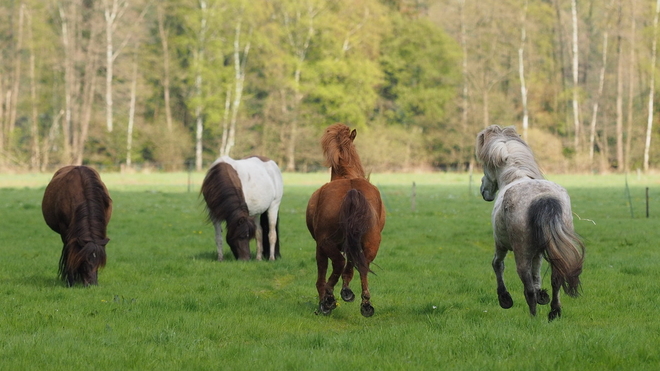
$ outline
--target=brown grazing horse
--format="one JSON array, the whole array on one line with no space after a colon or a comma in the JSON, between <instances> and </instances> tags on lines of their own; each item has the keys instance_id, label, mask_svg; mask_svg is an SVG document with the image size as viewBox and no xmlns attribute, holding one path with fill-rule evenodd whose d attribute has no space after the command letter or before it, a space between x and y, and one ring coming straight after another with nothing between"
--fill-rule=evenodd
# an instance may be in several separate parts
<instances>
[{"instance_id":1,"label":"brown grazing horse","mask_svg":"<svg viewBox=\"0 0 660 371\"><path fill-rule=\"evenodd\" d=\"M328 127L320 141L326 160L326 165L331 167L331 181L313 193L309 201L306 214L307 226L317 245L316 252L318 275L316 285L319 296L319 313L330 314L337 305L333 292L335 286L341 275L343 279L341 294L343 300L349 302L354 300L355 296L349 287L355 268L359 271L362 287L361 314L367 318L374 314L374 309L370 302L367 275L370 270L369 265L375 259L381 240L381 235L385 222L385 209L378 189L367 180L357 152L353 142L356 136L356 130L351 131L348 126L338 123ZM332 273L326 282L328 259L332 260Z\"/></svg>"},{"instance_id":2,"label":"brown grazing horse","mask_svg":"<svg viewBox=\"0 0 660 371\"><path fill-rule=\"evenodd\" d=\"M45 221L50 228L61 235L63 246L62 253L59 264L59 276L71 287L77 282L82 282L84 286L98 284L98 269L106 265L106 256L105 247L109 240L106 234L107 225L110 220L112 211L112 201L104 184L95 170L85 166L67 166L57 170L45 191L42 203L42 210Z\"/></svg>"}]
</instances>

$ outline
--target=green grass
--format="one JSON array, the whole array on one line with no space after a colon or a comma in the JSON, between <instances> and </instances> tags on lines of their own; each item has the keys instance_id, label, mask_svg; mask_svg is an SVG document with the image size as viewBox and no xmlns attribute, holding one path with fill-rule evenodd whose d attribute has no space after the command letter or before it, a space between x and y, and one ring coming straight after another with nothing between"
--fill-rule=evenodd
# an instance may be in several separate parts
<instances>
[{"instance_id":1,"label":"green grass","mask_svg":"<svg viewBox=\"0 0 660 371\"><path fill-rule=\"evenodd\" d=\"M587 370L618 369L652 370L660 368L660 321L656 318L660 302L659 176L630 176L628 182L635 218L631 218L624 176L548 176L568 188L572 198L576 229L585 239L587 250L582 297L575 299L562 295L564 310L562 319L547 323L548 306L540 306L538 318L530 318L512 256L507 257L505 275L515 306L507 311L498 307L491 262L493 245L490 217L492 205L478 197L479 176L474 175L471 188L467 174L374 174L371 181L380 186L389 213L370 287L375 316L362 318L358 302L341 304L329 317L313 315L317 305L315 251L303 218L310 193L329 179L328 174L285 174L285 196L281 210L282 259L275 262L236 262L226 249L226 262L216 262L212 225L207 224L197 191L204 174L192 173L188 192L188 173L102 174L114 201L114 213L109 226L108 265L99 275L99 286L67 288L56 277L61 241L46 225L41 215L41 197L50 175L0 175L0 370L44 369L147 370L214 369L333 370L342 369L407 370L411 369L502 370L520 369ZM648 185L651 198L651 218L645 218L645 189ZM416 211L411 210L411 183L416 182ZM544 269L544 286L549 287L549 273Z\"/></svg>"}]
</instances>

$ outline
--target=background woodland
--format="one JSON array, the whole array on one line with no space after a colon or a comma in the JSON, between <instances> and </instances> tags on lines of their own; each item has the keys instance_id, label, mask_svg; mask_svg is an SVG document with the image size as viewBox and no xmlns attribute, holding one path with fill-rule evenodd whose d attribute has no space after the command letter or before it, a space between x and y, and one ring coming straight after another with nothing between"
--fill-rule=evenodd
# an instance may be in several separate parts
<instances>
[{"instance_id":1,"label":"background woodland","mask_svg":"<svg viewBox=\"0 0 660 371\"><path fill-rule=\"evenodd\" d=\"M530 143L546 172L619 172L656 169L659 164L656 85L659 0L427 0L1 0L0 5L0 170L50 171L63 164L90 164L111 169L152 167L166 170L203 169L222 153L238 158L256 153L273 158L285 171L316 171L323 167L318 141L323 128L337 121L358 129L357 145L368 168L374 171L465 170L472 166L475 134L489 124L514 125Z\"/></svg>"}]
</instances>

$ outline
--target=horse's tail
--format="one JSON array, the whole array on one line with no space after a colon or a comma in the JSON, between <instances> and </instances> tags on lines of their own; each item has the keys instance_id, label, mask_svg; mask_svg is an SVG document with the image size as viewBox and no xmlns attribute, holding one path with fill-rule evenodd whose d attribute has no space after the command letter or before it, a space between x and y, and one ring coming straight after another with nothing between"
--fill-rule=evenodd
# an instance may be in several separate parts
<instances>
[{"instance_id":1,"label":"horse's tail","mask_svg":"<svg viewBox=\"0 0 660 371\"><path fill-rule=\"evenodd\" d=\"M370 271L368 264L365 257L362 245L362 237L374 224L374 215L371 206L363 193L356 189L352 189L345 195L340 208L340 220L344 234L344 240L342 249L348 258L354 265L358 269L365 268Z\"/></svg>"},{"instance_id":2,"label":"horse's tail","mask_svg":"<svg viewBox=\"0 0 660 371\"><path fill-rule=\"evenodd\" d=\"M264 256L270 256L270 243L268 235L269 235L270 227L268 212L261 213L260 224L262 228L262 240L263 252ZM280 245L279 222L279 216L278 214L275 227L277 237L275 245L275 258L280 258Z\"/></svg>"},{"instance_id":3,"label":"horse's tail","mask_svg":"<svg viewBox=\"0 0 660 371\"><path fill-rule=\"evenodd\" d=\"M531 236L533 245L542 250L545 258L551 265L553 272L553 284L561 285L569 296L575 297L579 296L580 281L579 276L582 270L584 255L584 246L580 238L570 226L565 223L562 217L563 209L560 200L554 197L542 197L532 202L528 211L528 215L531 226Z\"/></svg>"}]
</instances>

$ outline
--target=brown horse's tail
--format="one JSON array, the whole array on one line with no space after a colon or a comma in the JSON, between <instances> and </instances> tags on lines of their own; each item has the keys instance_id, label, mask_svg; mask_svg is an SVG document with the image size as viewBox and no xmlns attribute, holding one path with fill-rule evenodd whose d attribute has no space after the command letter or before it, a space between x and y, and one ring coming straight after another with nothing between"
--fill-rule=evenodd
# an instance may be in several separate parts
<instances>
[{"instance_id":1,"label":"brown horse's tail","mask_svg":"<svg viewBox=\"0 0 660 371\"><path fill-rule=\"evenodd\" d=\"M553 285L561 285L569 296L575 297L579 296L580 281L579 276L582 271L584 256L584 246L579 236L574 232L573 228L565 223L562 217L563 211L562 205L559 199L552 197L543 197L532 202L528 211L528 218L530 222L532 244L543 251L544 257L551 265L553 273Z\"/></svg>"},{"instance_id":2,"label":"brown horse's tail","mask_svg":"<svg viewBox=\"0 0 660 371\"><path fill-rule=\"evenodd\" d=\"M374 224L374 215L371 206L362 192L356 189L351 189L345 196L342 202L340 210L340 218L345 238L342 247L343 252L358 270L364 269L370 270L363 251L362 242L362 237Z\"/></svg>"}]
</instances>

